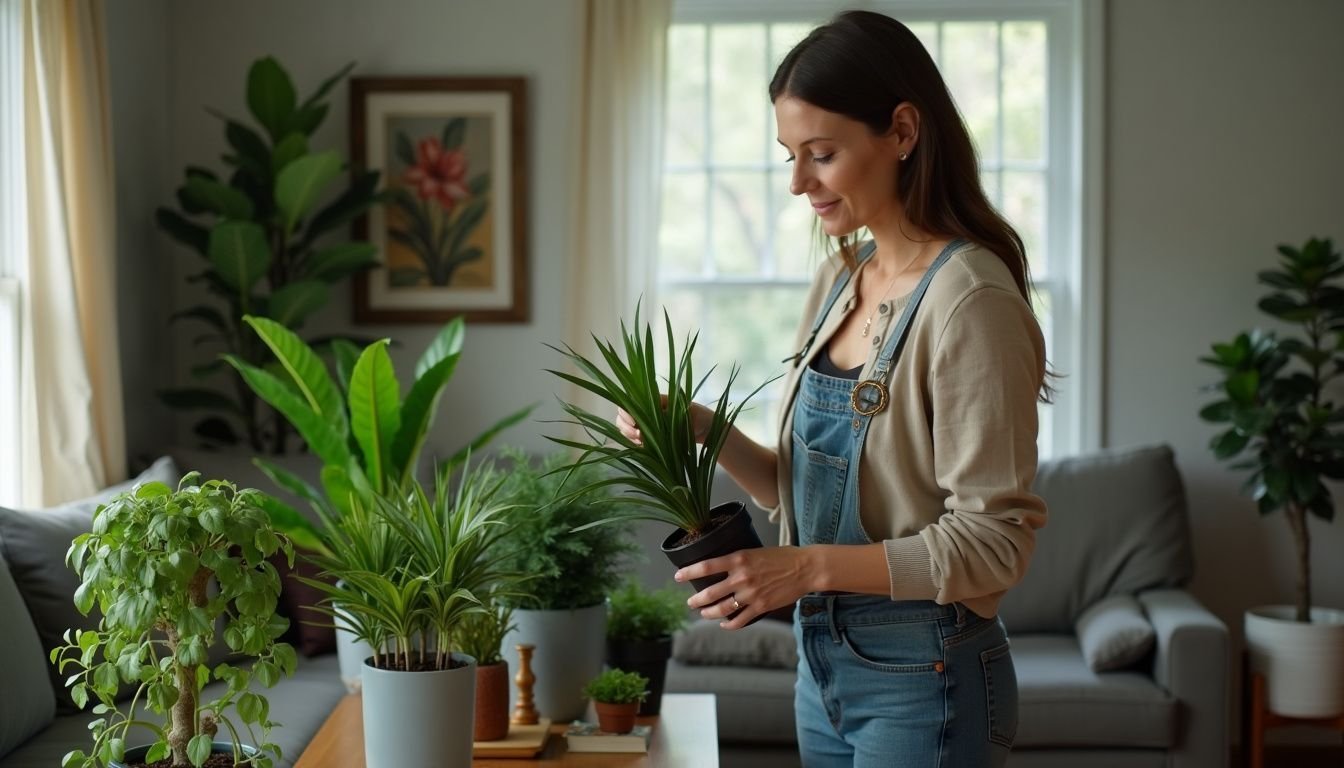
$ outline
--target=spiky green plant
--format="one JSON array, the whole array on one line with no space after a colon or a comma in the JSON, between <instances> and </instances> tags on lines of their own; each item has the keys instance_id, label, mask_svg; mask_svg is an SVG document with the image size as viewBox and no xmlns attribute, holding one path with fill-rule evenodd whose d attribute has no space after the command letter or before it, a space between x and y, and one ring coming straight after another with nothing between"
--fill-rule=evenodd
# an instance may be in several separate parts
<instances>
[{"instance_id":1,"label":"spiky green plant","mask_svg":"<svg viewBox=\"0 0 1344 768\"><path fill-rule=\"evenodd\" d=\"M723 391L713 407L708 428L700 441L692 413L693 403L714 369L697 382L691 362L698 335L689 335L679 351L666 310L665 316L667 376L660 381L668 387L664 396L657 370L658 362L652 327L642 323L637 307L632 332L621 322L622 349L593 336L605 366L594 363L565 344L563 348L548 345L575 363L581 375L552 370L547 371L628 412L640 427L642 445L629 440L612 421L611 414L596 415L577 405L561 401L570 423L580 426L590 438L588 442L548 436L553 442L582 451L573 468L602 463L613 470L609 476L581 487L574 494L605 486L624 486L635 495L621 497L631 503L589 526L622 519L647 519L665 522L698 536L713 527L711 495L718 458L745 403L771 381L764 382L733 407L728 397L741 369L734 363Z\"/></svg>"},{"instance_id":2,"label":"spiky green plant","mask_svg":"<svg viewBox=\"0 0 1344 768\"><path fill-rule=\"evenodd\" d=\"M491 597L483 600L488 610L466 616L459 625L454 644L458 650L476 659L479 667L503 662L502 647L504 639L516 626L513 622L513 608Z\"/></svg>"}]
</instances>

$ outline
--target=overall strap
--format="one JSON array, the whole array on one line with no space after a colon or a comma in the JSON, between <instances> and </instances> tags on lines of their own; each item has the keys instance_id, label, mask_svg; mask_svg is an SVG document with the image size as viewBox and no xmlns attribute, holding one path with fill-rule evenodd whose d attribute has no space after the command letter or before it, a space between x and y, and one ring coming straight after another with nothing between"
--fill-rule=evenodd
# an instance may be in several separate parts
<instances>
[{"instance_id":1,"label":"overall strap","mask_svg":"<svg viewBox=\"0 0 1344 768\"><path fill-rule=\"evenodd\" d=\"M815 319L808 338L799 352L781 361L786 362L792 361L795 368L805 359L815 341L824 322L838 298L859 266L868 260L875 251L876 245L873 240L865 244L856 257L856 266L854 270L845 270L837 278L821 307Z\"/></svg>"},{"instance_id":2,"label":"overall strap","mask_svg":"<svg viewBox=\"0 0 1344 768\"><path fill-rule=\"evenodd\" d=\"M888 370L899 356L915 311L925 294L934 276L956 250L967 242L959 238L951 241L943 250L926 272L913 292L897 324L890 334L886 343L877 361L871 379L880 382L884 381Z\"/></svg>"}]
</instances>

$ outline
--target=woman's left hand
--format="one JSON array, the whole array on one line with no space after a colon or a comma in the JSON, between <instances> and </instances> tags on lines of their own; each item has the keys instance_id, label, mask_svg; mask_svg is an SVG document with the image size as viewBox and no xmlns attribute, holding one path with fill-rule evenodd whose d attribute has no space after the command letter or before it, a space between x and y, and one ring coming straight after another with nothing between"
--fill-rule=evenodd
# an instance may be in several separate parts
<instances>
[{"instance_id":1,"label":"woman's left hand","mask_svg":"<svg viewBox=\"0 0 1344 768\"><path fill-rule=\"evenodd\" d=\"M724 619L735 611L734 599L742 610L730 621L721 622L721 628L739 629L761 614L794 603L802 596L812 591L810 584L816 574L809 549L792 545L746 549L724 556L706 560L681 568L673 577L678 581L688 581L721 573L727 574L723 580L693 595L688 601L689 607L701 609L701 617L708 619Z\"/></svg>"}]
</instances>

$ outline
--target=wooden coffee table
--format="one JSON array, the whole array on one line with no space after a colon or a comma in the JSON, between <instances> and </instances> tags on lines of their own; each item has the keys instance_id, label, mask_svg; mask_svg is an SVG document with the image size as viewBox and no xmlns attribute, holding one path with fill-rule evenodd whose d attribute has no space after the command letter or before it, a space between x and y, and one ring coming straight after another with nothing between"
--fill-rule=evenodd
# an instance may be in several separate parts
<instances>
[{"instance_id":1,"label":"wooden coffee table","mask_svg":"<svg viewBox=\"0 0 1344 768\"><path fill-rule=\"evenodd\" d=\"M688 694L664 693L660 716L639 718L640 723L654 726L649 752L645 754L619 753L589 753L567 754L563 734L566 724L553 724L545 750L535 759L490 758L473 760L473 768L527 768L531 766L598 766L616 768L715 768L719 765L715 696L711 694ZM361 700L357 694L344 697L323 725L295 764L295 768L365 768Z\"/></svg>"}]
</instances>

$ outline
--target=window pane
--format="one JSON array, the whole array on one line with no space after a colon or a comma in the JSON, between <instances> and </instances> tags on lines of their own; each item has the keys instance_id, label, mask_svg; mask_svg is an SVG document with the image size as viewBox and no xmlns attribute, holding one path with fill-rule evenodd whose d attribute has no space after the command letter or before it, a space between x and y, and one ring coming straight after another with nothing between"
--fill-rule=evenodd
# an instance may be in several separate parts
<instances>
[{"instance_id":1,"label":"window pane","mask_svg":"<svg viewBox=\"0 0 1344 768\"><path fill-rule=\"evenodd\" d=\"M669 34L665 163L672 166L703 163L705 159L705 50L706 27L702 25L672 25Z\"/></svg>"},{"instance_id":2,"label":"window pane","mask_svg":"<svg viewBox=\"0 0 1344 768\"><path fill-rule=\"evenodd\" d=\"M1045 275L1047 262L1045 250L1047 246L1045 224L1045 176L1038 172L1003 172L1003 212L1022 238L1033 274Z\"/></svg>"},{"instance_id":3,"label":"window pane","mask_svg":"<svg viewBox=\"0 0 1344 768\"><path fill-rule=\"evenodd\" d=\"M706 207L704 203L706 184L704 173L666 173L663 180L661 222L659 236L658 273L663 277L698 275L702 272L706 242Z\"/></svg>"},{"instance_id":4,"label":"window pane","mask_svg":"<svg viewBox=\"0 0 1344 768\"><path fill-rule=\"evenodd\" d=\"M799 42L807 36L816 25L805 23L770 24L771 64L771 69L767 76L773 77L774 70L791 49Z\"/></svg>"},{"instance_id":5,"label":"window pane","mask_svg":"<svg viewBox=\"0 0 1344 768\"><path fill-rule=\"evenodd\" d=\"M710 201L712 221L711 239L716 270L721 274L734 275L759 275L765 254L764 204L765 176L763 172L741 173L725 173L713 174L713 188Z\"/></svg>"},{"instance_id":6,"label":"window pane","mask_svg":"<svg viewBox=\"0 0 1344 768\"><path fill-rule=\"evenodd\" d=\"M771 192L774 197L774 253L777 276L792 278L810 278L819 262L818 236L815 227L815 215L805 198L795 196L788 191L790 175L786 172L771 173Z\"/></svg>"},{"instance_id":7,"label":"window pane","mask_svg":"<svg viewBox=\"0 0 1344 768\"><path fill-rule=\"evenodd\" d=\"M997 139L998 108L997 103L997 24L992 22L945 22L942 42L946 47L942 60L942 72L973 137L982 162L991 163L998 162L1000 155Z\"/></svg>"},{"instance_id":8,"label":"window pane","mask_svg":"<svg viewBox=\"0 0 1344 768\"><path fill-rule=\"evenodd\" d=\"M1009 160L1040 161L1044 159L1046 92L1046 28L1044 22L1008 22L1003 25L1003 39L1004 157Z\"/></svg>"},{"instance_id":9,"label":"window pane","mask_svg":"<svg viewBox=\"0 0 1344 768\"><path fill-rule=\"evenodd\" d=\"M717 164L762 164L766 157L767 120L769 103L766 76L765 27L759 24L712 25L710 33L711 57L712 161Z\"/></svg>"},{"instance_id":10,"label":"window pane","mask_svg":"<svg viewBox=\"0 0 1344 768\"><path fill-rule=\"evenodd\" d=\"M980 175L982 187L991 204L1002 211L1002 193L1000 173L996 171L982 171Z\"/></svg>"}]
</instances>

